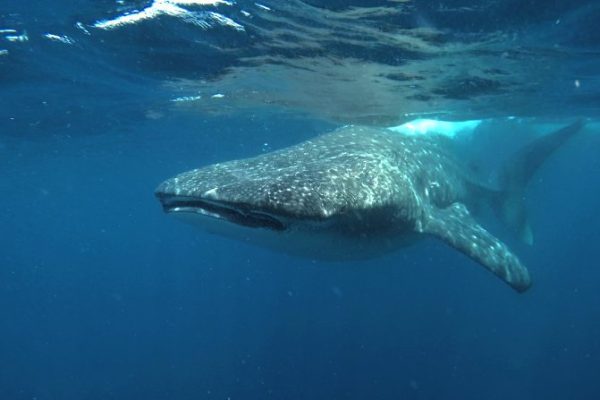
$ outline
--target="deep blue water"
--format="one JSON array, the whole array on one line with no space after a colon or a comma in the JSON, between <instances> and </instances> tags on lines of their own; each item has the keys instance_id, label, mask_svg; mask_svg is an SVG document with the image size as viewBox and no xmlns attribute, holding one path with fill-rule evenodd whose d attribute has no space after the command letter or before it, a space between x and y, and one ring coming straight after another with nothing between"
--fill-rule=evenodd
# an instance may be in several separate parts
<instances>
[{"instance_id":1,"label":"deep blue water","mask_svg":"<svg viewBox=\"0 0 600 400\"><path fill-rule=\"evenodd\" d=\"M244 32L213 22L207 27L166 15L107 31L93 25L149 6L150 2L75 1L23 2L3 0L0 15L0 37L0 133L0 399L485 399L600 398L600 230L599 89L598 6L592 1L467 2L352 2L363 9L348 9L349 2L264 2L268 12L251 2L211 7L181 5L195 12L213 10L244 26ZM299 259L201 232L164 215L152 193L158 183L181 171L229 159L251 156L290 145L350 122L395 125L422 116L454 120L487 118L476 139L490 132L502 142L490 147L473 138L468 151L484 161L497 156L498 149L519 147L526 131L544 133L580 117L590 118L586 129L546 164L529 188L526 199L535 231L535 245L522 245L508 234L502 236L529 267L535 284L525 295L516 293L462 255L431 239L371 261L331 264ZM69 44L44 37L47 32L72 40ZM404 35L419 39L408 46Z\"/></svg>"}]
</instances>

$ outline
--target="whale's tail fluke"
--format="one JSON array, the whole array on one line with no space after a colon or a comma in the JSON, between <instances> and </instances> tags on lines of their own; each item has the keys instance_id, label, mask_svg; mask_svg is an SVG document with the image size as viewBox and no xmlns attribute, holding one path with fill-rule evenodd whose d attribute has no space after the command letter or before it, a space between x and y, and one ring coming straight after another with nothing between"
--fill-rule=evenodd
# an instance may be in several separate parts
<instances>
[{"instance_id":1,"label":"whale's tail fluke","mask_svg":"<svg viewBox=\"0 0 600 400\"><path fill-rule=\"evenodd\" d=\"M500 190L495 198L495 208L499 217L510 229L514 230L521 240L528 244L533 244L533 233L528 220L524 202L525 189L540 166L561 146L581 130L585 123L583 119L549 134L544 135L534 140L509 158L499 176Z\"/></svg>"}]
</instances>

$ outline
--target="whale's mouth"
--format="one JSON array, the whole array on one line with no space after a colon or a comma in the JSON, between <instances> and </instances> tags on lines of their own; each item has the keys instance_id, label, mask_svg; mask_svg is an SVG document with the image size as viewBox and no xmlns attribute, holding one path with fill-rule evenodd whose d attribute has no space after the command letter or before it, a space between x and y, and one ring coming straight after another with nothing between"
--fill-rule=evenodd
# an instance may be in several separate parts
<instances>
[{"instance_id":1,"label":"whale's mouth","mask_svg":"<svg viewBox=\"0 0 600 400\"><path fill-rule=\"evenodd\" d=\"M157 196L161 202L164 212L173 214L178 213L182 213L195 214L202 217L213 218L229 222L234 224L252 228L263 228L278 231L284 231L287 225L278 217L263 211L253 210L245 204L233 204L191 197L184 197L157 193Z\"/></svg>"}]
</instances>

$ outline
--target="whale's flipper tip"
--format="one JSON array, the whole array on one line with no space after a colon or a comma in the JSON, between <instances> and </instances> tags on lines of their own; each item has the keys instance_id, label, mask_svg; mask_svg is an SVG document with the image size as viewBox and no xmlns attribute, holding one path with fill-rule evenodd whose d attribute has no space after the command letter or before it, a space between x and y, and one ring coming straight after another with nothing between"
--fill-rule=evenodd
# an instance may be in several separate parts
<instances>
[{"instance_id":1,"label":"whale's flipper tip","mask_svg":"<svg viewBox=\"0 0 600 400\"><path fill-rule=\"evenodd\" d=\"M504 243L491 234L474 220L465 206L460 203L455 203L444 209L438 209L431 206L427 211L422 232L433 235L478 262L505 282L518 292L524 292L532 285L528 270Z\"/></svg>"}]
</instances>

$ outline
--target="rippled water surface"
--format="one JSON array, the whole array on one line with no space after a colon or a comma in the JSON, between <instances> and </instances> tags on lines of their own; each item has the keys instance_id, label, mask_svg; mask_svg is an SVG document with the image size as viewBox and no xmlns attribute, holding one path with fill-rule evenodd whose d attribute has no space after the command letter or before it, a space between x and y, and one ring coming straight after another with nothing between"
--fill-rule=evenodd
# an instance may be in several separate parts
<instances>
[{"instance_id":1,"label":"rippled water surface","mask_svg":"<svg viewBox=\"0 0 600 400\"><path fill-rule=\"evenodd\" d=\"M160 0L109 2L59 2L49 8L45 2L10 5L2 15L1 65L5 91L39 102L40 124L59 127L63 113L70 112L64 119L74 122L78 116L87 118L86 101L103 104L109 117L121 121L134 112L146 112L150 108L189 108L211 114L258 108L280 109L343 123L357 122L380 125L404 121L417 114L462 119L501 116L596 115L597 107L598 34L594 22L600 15L599 7L592 1L569 2L467 1L431 2L393 1L355 2L250 2ZM17 117L23 108L11 101L3 109ZM33 81L39 82L37 93L23 93L23 86Z\"/></svg>"}]
</instances>

